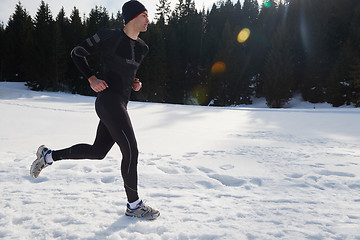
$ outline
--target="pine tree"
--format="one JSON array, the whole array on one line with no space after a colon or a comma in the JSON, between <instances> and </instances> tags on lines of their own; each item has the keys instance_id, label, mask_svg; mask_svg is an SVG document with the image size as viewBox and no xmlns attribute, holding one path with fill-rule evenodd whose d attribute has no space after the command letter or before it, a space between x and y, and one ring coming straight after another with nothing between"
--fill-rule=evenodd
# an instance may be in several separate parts
<instances>
[{"instance_id":1,"label":"pine tree","mask_svg":"<svg viewBox=\"0 0 360 240\"><path fill-rule=\"evenodd\" d=\"M172 98L168 101L175 103L186 103L190 96L192 87L200 80L194 76L198 76L198 70L200 63L200 54L202 19L201 14L198 14L193 0L179 1L169 21L169 25L167 35L167 58L169 62L169 71L172 77L169 86L170 90L169 95Z\"/></svg>"},{"instance_id":2,"label":"pine tree","mask_svg":"<svg viewBox=\"0 0 360 240\"><path fill-rule=\"evenodd\" d=\"M33 49L33 23L30 16L20 3L18 3L15 8L15 13L11 16L5 29L4 35L3 56L3 65L2 69L3 73L3 79L7 81L27 81L32 78L32 74L34 70Z\"/></svg>"},{"instance_id":3,"label":"pine tree","mask_svg":"<svg viewBox=\"0 0 360 240\"><path fill-rule=\"evenodd\" d=\"M217 53L217 50L219 46L220 39L222 35L223 23L220 21L219 12L215 4L214 4L209 14L207 14L206 21L206 29L204 35L204 43L203 41L204 49L203 57L204 59L204 65L209 67L208 72L210 72L211 65L212 65L215 57Z\"/></svg>"},{"instance_id":4,"label":"pine tree","mask_svg":"<svg viewBox=\"0 0 360 240\"><path fill-rule=\"evenodd\" d=\"M360 58L358 58L356 59L354 64L350 66L349 80L351 89L352 89L351 96L351 102L355 104L356 107L360 107Z\"/></svg>"},{"instance_id":5,"label":"pine tree","mask_svg":"<svg viewBox=\"0 0 360 240\"><path fill-rule=\"evenodd\" d=\"M196 13L195 3L194 0L179 0L179 1L176 5L175 11L174 11L179 19L189 16Z\"/></svg>"},{"instance_id":6,"label":"pine tree","mask_svg":"<svg viewBox=\"0 0 360 240\"><path fill-rule=\"evenodd\" d=\"M141 37L147 44L149 46L150 50L148 54L144 60L137 74L140 77L143 84L142 90L139 92L133 92L132 97L133 100L147 101L154 102L166 102L168 97L167 93L168 89L167 85L170 78L167 74L167 70L168 64L165 46L165 42L162 22L158 22L157 24L151 23L148 28L147 32L142 34Z\"/></svg>"},{"instance_id":7,"label":"pine tree","mask_svg":"<svg viewBox=\"0 0 360 240\"><path fill-rule=\"evenodd\" d=\"M207 72L207 78L205 78L208 86L207 90L211 103L217 105L225 105L223 99L219 99L223 91L224 72L220 71L215 74L212 74L211 70L219 64L220 67L226 64L223 59L218 59L225 55L220 52L225 48L220 43L224 41L224 37L226 31L224 31L224 27L226 23L224 16L215 3L211 9L206 18L206 29L203 38L203 60L204 58L203 64ZM230 34L230 26L228 26L228 34Z\"/></svg>"},{"instance_id":8,"label":"pine tree","mask_svg":"<svg viewBox=\"0 0 360 240\"><path fill-rule=\"evenodd\" d=\"M69 19L65 15L64 7L62 8L58 14L56 18L55 27L55 37L54 41L55 45L54 44L55 53L54 51L55 57L55 78L57 79L59 90L66 91L64 90L69 90L70 81L68 79L67 75L68 69L70 64L72 64L69 54L70 51L66 37L67 36L70 24Z\"/></svg>"},{"instance_id":9,"label":"pine tree","mask_svg":"<svg viewBox=\"0 0 360 240\"><path fill-rule=\"evenodd\" d=\"M294 80L294 58L290 46L290 41L287 35L283 26L279 26L279 27L272 41L272 48L268 54L264 68L264 93L267 103L268 107L278 108L283 107L284 104L287 103L292 96L292 91Z\"/></svg>"},{"instance_id":10,"label":"pine tree","mask_svg":"<svg viewBox=\"0 0 360 240\"><path fill-rule=\"evenodd\" d=\"M236 33L238 33L245 28L249 29L250 34L248 39L243 43L238 45L236 51L236 55L238 59L239 65L237 69L237 75L241 80L240 85L242 90L241 103L250 104L251 102L251 95L254 94L258 96L262 96L263 88L260 76L264 59L262 50L263 42L259 36L261 36L257 28L258 23L259 11L259 6L257 0L245 0L241 12L241 24L239 29L238 27Z\"/></svg>"},{"instance_id":11,"label":"pine tree","mask_svg":"<svg viewBox=\"0 0 360 240\"><path fill-rule=\"evenodd\" d=\"M85 39L86 35L86 29L84 24L81 19L79 12L79 11L75 6L70 16L70 23L68 39L69 43L68 43L71 49L75 47L78 44ZM69 70L68 74L70 79L72 79L71 89L73 93L77 93L91 95L92 93L87 84L87 82L83 77L74 64L70 64L69 66Z\"/></svg>"},{"instance_id":12,"label":"pine tree","mask_svg":"<svg viewBox=\"0 0 360 240\"><path fill-rule=\"evenodd\" d=\"M109 26L110 18L108 12L105 7L99 6L101 7L95 6L96 7L92 9L87 20L87 26L88 34L89 36L94 34L100 30L101 29L108 28Z\"/></svg>"},{"instance_id":13,"label":"pine tree","mask_svg":"<svg viewBox=\"0 0 360 240\"><path fill-rule=\"evenodd\" d=\"M266 55L267 57L272 46L271 42L278 26L277 12L278 5L272 0L269 3L269 7L262 7L252 33L252 38L255 42L252 45L250 51L254 51L254 59L253 66L260 66L257 72L254 76L258 75L259 77L255 78L255 88L257 91L257 96L260 97L264 96L263 90L265 89L263 85L266 77L264 73L264 67L266 63Z\"/></svg>"},{"instance_id":14,"label":"pine tree","mask_svg":"<svg viewBox=\"0 0 360 240\"><path fill-rule=\"evenodd\" d=\"M333 106L338 107L345 104L350 104L352 98L351 89L351 83L350 85L351 80L349 77L350 68L352 63L355 58L354 54L354 49L352 45L351 41L347 41L343 46L341 51L338 57L336 62L333 67L327 82L327 88L326 92L327 98L327 102L332 104Z\"/></svg>"},{"instance_id":15,"label":"pine tree","mask_svg":"<svg viewBox=\"0 0 360 240\"><path fill-rule=\"evenodd\" d=\"M302 42L305 55L305 66L306 71L304 73L301 89L303 99L314 103L321 102L325 102L326 100L327 78L330 71L333 59L331 56L332 51L329 48L329 42L327 38L328 29L329 25L327 23L329 22L331 11L331 4L326 0L310 1L312 0L305 0L300 3L303 10L302 14L303 21L301 26L302 30Z\"/></svg>"},{"instance_id":16,"label":"pine tree","mask_svg":"<svg viewBox=\"0 0 360 240\"><path fill-rule=\"evenodd\" d=\"M231 104L231 90L233 86L230 81L233 79L233 72L235 68L233 64L234 62L234 55L232 54L233 46L232 46L235 42L235 37L232 33L231 28L229 21L226 21L220 41L218 52L214 62L216 64L224 64L224 70L219 69L219 71L216 70L212 72L211 82L210 83L212 91L211 95L214 100L214 105L221 106L226 106Z\"/></svg>"},{"instance_id":17,"label":"pine tree","mask_svg":"<svg viewBox=\"0 0 360 240\"><path fill-rule=\"evenodd\" d=\"M122 29L124 27L124 23L122 15L120 12L119 10L116 14L116 18L115 19L113 13L109 23L109 27L113 29Z\"/></svg>"},{"instance_id":18,"label":"pine tree","mask_svg":"<svg viewBox=\"0 0 360 240\"><path fill-rule=\"evenodd\" d=\"M71 35L70 41L70 45L73 47L78 44L79 44L81 40L82 42L87 34L86 31L86 27L84 23L82 22L79 11L75 6L70 16L70 37Z\"/></svg>"},{"instance_id":19,"label":"pine tree","mask_svg":"<svg viewBox=\"0 0 360 240\"><path fill-rule=\"evenodd\" d=\"M349 72L348 74L351 91L351 102L355 104L356 107L360 107L360 52L360 48L359 44L360 36L360 31L359 27L360 21L360 4L357 0L356 3L354 2L353 12L353 16L351 20L349 39L348 40L352 42L353 49L352 50L353 58L349 66Z\"/></svg>"},{"instance_id":20,"label":"pine tree","mask_svg":"<svg viewBox=\"0 0 360 240\"><path fill-rule=\"evenodd\" d=\"M253 29L253 28L256 24L259 12L259 6L257 1L255 0L245 0L243 4L242 11L242 19L241 17L242 23L243 25L249 27L247 28Z\"/></svg>"},{"instance_id":21,"label":"pine tree","mask_svg":"<svg viewBox=\"0 0 360 240\"><path fill-rule=\"evenodd\" d=\"M356 5L359 4L349 0L345 0L340 3L336 1L332 2L332 6L333 12L329 21L329 30L328 37L329 47L332 51L333 58L337 60L336 61L328 79L327 100L335 106L340 106L344 104L351 104L353 97L353 86L357 85L351 84L353 82L349 77L351 70L356 64L359 52L357 51L359 38L355 36L357 31L358 33L359 16L356 15Z\"/></svg>"},{"instance_id":22,"label":"pine tree","mask_svg":"<svg viewBox=\"0 0 360 240\"><path fill-rule=\"evenodd\" d=\"M161 23L166 24L167 24L170 18L171 12L170 6L170 2L167 0L159 0L159 4L156 4L157 10L156 8L155 20L156 20Z\"/></svg>"},{"instance_id":23,"label":"pine tree","mask_svg":"<svg viewBox=\"0 0 360 240\"><path fill-rule=\"evenodd\" d=\"M306 30L305 20L303 10L304 12L303 6L303 2L300 0L293 0L286 4L286 14L283 14L283 19L286 23L286 29L287 33L290 38L291 48L294 54L294 90L298 90L301 87L306 70L306 57L304 49L304 46L307 46L306 37L307 39L308 34Z\"/></svg>"},{"instance_id":24,"label":"pine tree","mask_svg":"<svg viewBox=\"0 0 360 240\"><path fill-rule=\"evenodd\" d=\"M54 37L54 23L51 12L48 5L42 0L39 8L35 17L34 26L34 46L35 54L33 60L36 62L34 78L27 82L31 89L36 90L50 89L55 90L58 88L58 84L56 77L54 77L56 72L55 68Z\"/></svg>"},{"instance_id":25,"label":"pine tree","mask_svg":"<svg viewBox=\"0 0 360 240\"><path fill-rule=\"evenodd\" d=\"M3 23L0 23L0 82L3 78L4 60L4 39L5 31Z\"/></svg>"}]
</instances>

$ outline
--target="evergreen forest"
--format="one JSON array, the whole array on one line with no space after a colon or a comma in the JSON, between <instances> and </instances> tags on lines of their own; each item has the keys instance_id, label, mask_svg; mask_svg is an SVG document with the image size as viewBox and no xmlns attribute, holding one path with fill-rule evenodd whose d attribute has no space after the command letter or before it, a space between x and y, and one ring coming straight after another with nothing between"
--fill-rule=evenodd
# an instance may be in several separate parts
<instances>
[{"instance_id":1,"label":"evergreen forest","mask_svg":"<svg viewBox=\"0 0 360 240\"><path fill-rule=\"evenodd\" d=\"M140 35L150 49L137 74L143 84L142 91L132 93L131 100L164 103L227 106L252 103L252 98L265 97L268 107L277 108L282 107L296 94L300 94L304 100L314 103L327 102L336 107L346 105L360 107L360 0L264 0L261 4L256 0L247 0L235 2L228 0L217 1L210 9L198 10L193 0L178 0L174 9L170 9L170 0L158 0L156 18L149 24L148 31ZM20 2L15 6L15 10L6 24L0 24L0 81L24 81L31 90L63 91L87 95L94 95L87 81L76 68L70 57L71 50L82 41L104 28L120 28L124 26L120 10L114 13L101 6L95 6L87 16L80 16L80 10L75 7L69 15L62 9L54 16L46 2L42 0L35 16L31 16ZM88 57L89 66L97 73L97 78L102 78L102 64L97 54Z\"/></svg>"}]
</instances>

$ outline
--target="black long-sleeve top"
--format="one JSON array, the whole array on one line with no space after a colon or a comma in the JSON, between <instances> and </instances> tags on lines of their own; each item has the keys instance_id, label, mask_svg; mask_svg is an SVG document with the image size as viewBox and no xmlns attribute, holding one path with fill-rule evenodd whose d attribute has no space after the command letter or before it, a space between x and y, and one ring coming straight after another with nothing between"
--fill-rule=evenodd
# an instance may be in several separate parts
<instances>
[{"instance_id":1,"label":"black long-sleeve top","mask_svg":"<svg viewBox=\"0 0 360 240\"><path fill-rule=\"evenodd\" d=\"M87 39L74 48L71 53L71 56L76 66L85 77L86 79L90 78L94 74L90 68L86 59L86 56L99 52L102 58L104 70L104 80L108 85L110 90L112 90L120 94L124 101L128 102L130 97L131 91L137 71L142 61L148 52L149 49L145 42L139 38L136 40L131 39L125 34L123 30L117 29L110 30L101 30L93 36Z\"/></svg>"}]
</instances>

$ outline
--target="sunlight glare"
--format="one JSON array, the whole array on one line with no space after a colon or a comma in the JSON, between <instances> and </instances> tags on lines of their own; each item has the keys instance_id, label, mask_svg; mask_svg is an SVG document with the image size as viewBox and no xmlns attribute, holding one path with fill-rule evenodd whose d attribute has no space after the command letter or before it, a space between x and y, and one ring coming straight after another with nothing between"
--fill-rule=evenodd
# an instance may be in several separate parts
<instances>
[{"instance_id":1,"label":"sunlight glare","mask_svg":"<svg viewBox=\"0 0 360 240\"><path fill-rule=\"evenodd\" d=\"M200 105L204 104L207 100L208 97L206 88L200 85L194 87L191 92L191 97L193 105L194 104Z\"/></svg>"},{"instance_id":2,"label":"sunlight glare","mask_svg":"<svg viewBox=\"0 0 360 240\"><path fill-rule=\"evenodd\" d=\"M271 1L269 0L264 0L263 4L265 6L263 7L269 8L271 5Z\"/></svg>"},{"instance_id":3,"label":"sunlight glare","mask_svg":"<svg viewBox=\"0 0 360 240\"><path fill-rule=\"evenodd\" d=\"M220 61L219 61L215 63L214 64L211 69L211 73L217 75L215 74L220 74L225 72L226 68L226 64L224 62Z\"/></svg>"},{"instance_id":4,"label":"sunlight glare","mask_svg":"<svg viewBox=\"0 0 360 240\"><path fill-rule=\"evenodd\" d=\"M250 35L250 30L247 28L245 28L241 30L237 37L237 41L240 43L243 43L248 40L248 39Z\"/></svg>"}]
</instances>

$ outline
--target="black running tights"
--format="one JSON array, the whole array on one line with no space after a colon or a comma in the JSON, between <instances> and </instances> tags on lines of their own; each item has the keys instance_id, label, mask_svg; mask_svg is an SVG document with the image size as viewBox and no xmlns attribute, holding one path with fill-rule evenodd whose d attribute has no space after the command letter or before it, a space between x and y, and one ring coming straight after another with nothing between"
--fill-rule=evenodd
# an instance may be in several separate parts
<instances>
[{"instance_id":1,"label":"black running tights","mask_svg":"<svg viewBox=\"0 0 360 240\"><path fill-rule=\"evenodd\" d=\"M121 171L124 183L125 190L129 203L133 202L139 199L137 189L137 174L138 152L136 139L128 113L126 108L126 104L117 93L115 93L110 90L106 90L103 92L99 93L95 103L95 107L97 114L100 119L95 140L93 145L85 144L78 144L66 149L58 150L52 152L53 160L55 161L67 159L103 159L107 154L115 143L119 146L122 153Z\"/></svg>"}]
</instances>

